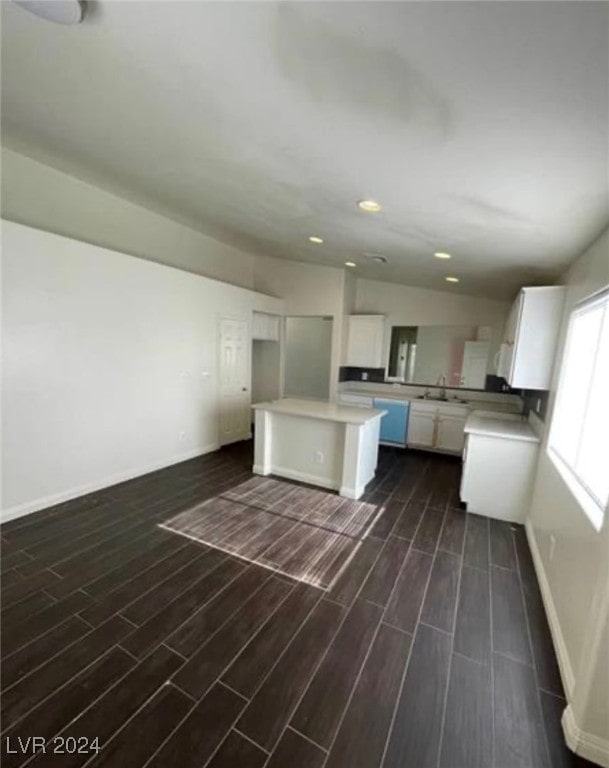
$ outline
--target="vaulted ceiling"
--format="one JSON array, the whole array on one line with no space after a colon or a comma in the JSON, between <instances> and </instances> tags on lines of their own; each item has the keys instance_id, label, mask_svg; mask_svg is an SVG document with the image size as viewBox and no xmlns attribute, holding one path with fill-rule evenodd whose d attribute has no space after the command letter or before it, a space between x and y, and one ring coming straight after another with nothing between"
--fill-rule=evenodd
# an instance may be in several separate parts
<instances>
[{"instance_id":1,"label":"vaulted ceiling","mask_svg":"<svg viewBox=\"0 0 609 768\"><path fill-rule=\"evenodd\" d=\"M602 2L91 2L83 24L63 27L43 21L11 3L2 2L2 143L203 231L262 254L339 266L353 259L361 276L506 299L521 285L551 281L609 222L609 4ZM382 212L364 214L355 204L364 197L380 201ZM435 250L453 254L449 263L433 258ZM370 262L370 253L386 256L386 266ZM450 286L443 279L449 273L461 281ZM307 241L312 234L324 239L320 246Z\"/></svg>"}]
</instances>

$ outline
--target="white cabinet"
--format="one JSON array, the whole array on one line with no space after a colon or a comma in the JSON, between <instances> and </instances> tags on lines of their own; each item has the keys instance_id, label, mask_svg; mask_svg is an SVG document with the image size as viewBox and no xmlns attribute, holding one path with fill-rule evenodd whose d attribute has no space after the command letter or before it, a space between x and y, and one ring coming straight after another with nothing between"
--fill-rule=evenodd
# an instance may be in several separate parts
<instances>
[{"instance_id":1,"label":"white cabinet","mask_svg":"<svg viewBox=\"0 0 609 768\"><path fill-rule=\"evenodd\" d=\"M527 424L523 424L520 417L506 414L488 414L488 418L474 413L468 422L460 494L461 501L467 504L468 512L512 522L523 523L529 508L540 442ZM487 430L471 431L478 429L475 423L484 424L484 418L489 426Z\"/></svg>"},{"instance_id":2,"label":"white cabinet","mask_svg":"<svg viewBox=\"0 0 609 768\"><path fill-rule=\"evenodd\" d=\"M348 366L368 368L379 368L384 367L383 354L383 345L385 318L381 315L349 315L348 320L348 333L346 357L344 364Z\"/></svg>"},{"instance_id":3,"label":"white cabinet","mask_svg":"<svg viewBox=\"0 0 609 768\"><path fill-rule=\"evenodd\" d=\"M252 339L256 340L279 341L280 333L280 316L257 312L253 312L252 323Z\"/></svg>"},{"instance_id":4,"label":"white cabinet","mask_svg":"<svg viewBox=\"0 0 609 768\"><path fill-rule=\"evenodd\" d=\"M417 412L411 408L409 417L407 438L409 446L416 447L433 447L435 438L435 417L433 414Z\"/></svg>"},{"instance_id":5,"label":"white cabinet","mask_svg":"<svg viewBox=\"0 0 609 768\"><path fill-rule=\"evenodd\" d=\"M565 294L564 287L527 287L522 289L512 307L505 327L504 338L498 357L497 374L505 379L510 386L519 389L549 389Z\"/></svg>"},{"instance_id":6,"label":"white cabinet","mask_svg":"<svg viewBox=\"0 0 609 768\"><path fill-rule=\"evenodd\" d=\"M436 447L441 450L457 453L461 453L464 445L464 432L465 418L443 415L440 413L437 418Z\"/></svg>"},{"instance_id":7,"label":"white cabinet","mask_svg":"<svg viewBox=\"0 0 609 768\"><path fill-rule=\"evenodd\" d=\"M409 447L424 448L450 453L461 454L464 443L464 429L467 412L467 406L458 405L411 401L407 441Z\"/></svg>"}]
</instances>

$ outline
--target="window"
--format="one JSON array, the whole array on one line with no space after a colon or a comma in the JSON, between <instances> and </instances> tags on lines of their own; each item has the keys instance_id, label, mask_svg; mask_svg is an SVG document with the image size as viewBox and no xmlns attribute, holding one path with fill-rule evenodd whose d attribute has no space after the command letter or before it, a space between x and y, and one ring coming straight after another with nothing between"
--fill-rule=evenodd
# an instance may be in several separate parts
<instances>
[{"instance_id":1,"label":"window","mask_svg":"<svg viewBox=\"0 0 609 768\"><path fill-rule=\"evenodd\" d=\"M549 454L563 477L597 529L601 527L609 499L609 290L605 290L576 306L570 317L566 343L548 446Z\"/></svg>"}]
</instances>

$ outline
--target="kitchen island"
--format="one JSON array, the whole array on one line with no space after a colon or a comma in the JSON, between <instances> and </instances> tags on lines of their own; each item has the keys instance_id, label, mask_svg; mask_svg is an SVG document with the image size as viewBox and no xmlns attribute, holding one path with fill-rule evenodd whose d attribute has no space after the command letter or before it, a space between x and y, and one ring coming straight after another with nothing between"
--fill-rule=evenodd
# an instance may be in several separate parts
<instances>
[{"instance_id":1,"label":"kitchen island","mask_svg":"<svg viewBox=\"0 0 609 768\"><path fill-rule=\"evenodd\" d=\"M262 475L271 474L335 490L342 496L354 499L360 498L375 474L377 464L380 421L385 411L372 408L362 408L321 401L286 398L254 405L255 415L255 450L253 472Z\"/></svg>"}]
</instances>

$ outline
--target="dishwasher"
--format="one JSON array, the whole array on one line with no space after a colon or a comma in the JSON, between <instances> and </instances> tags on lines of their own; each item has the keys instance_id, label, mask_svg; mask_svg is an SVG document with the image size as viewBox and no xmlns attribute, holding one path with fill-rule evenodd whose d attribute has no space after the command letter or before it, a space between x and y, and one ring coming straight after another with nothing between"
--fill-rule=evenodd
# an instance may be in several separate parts
<instances>
[{"instance_id":1,"label":"dishwasher","mask_svg":"<svg viewBox=\"0 0 609 768\"><path fill-rule=\"evenodd\" d=\"M381 410L385 410L386 414L381 418L379 442L384 445L406 447L409 410L409 402L390 399L386 399L374 398L374 407Z\"/></svg>"}]
</instances>

